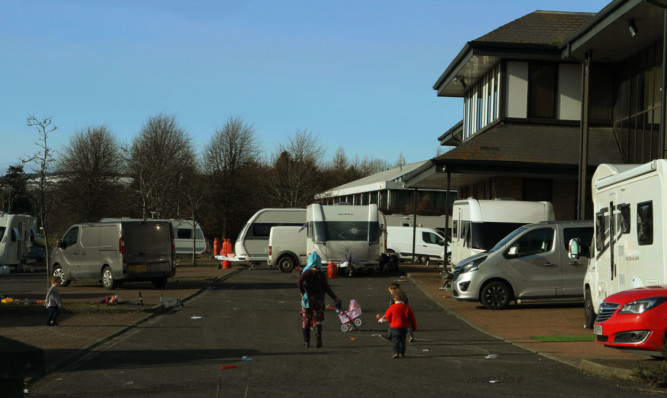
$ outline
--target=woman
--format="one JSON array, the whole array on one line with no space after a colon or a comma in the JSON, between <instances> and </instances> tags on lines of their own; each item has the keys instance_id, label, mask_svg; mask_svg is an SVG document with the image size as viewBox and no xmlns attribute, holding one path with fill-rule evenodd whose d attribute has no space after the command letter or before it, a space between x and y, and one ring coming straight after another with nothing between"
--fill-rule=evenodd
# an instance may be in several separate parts
<instances>
[{"instance_id":1,"label":"woman","mask_svg":"<svg viewBox=\"0 0 667 398\"><path fill-rule=\"evenodd\" d=\"M317 341L317 348L322 348L322 327L321 323L324 319L325 297L327 293L335 302L338 309L341 305L341 301L335 294L329 286L326 272L323 273L321 259L318 253L314 252L309 256L307 265L297 280L297 285L302 297L301 303L302 329L305 347L310 347L310 326L314 324Z\"/></svg>"}]
</instances>

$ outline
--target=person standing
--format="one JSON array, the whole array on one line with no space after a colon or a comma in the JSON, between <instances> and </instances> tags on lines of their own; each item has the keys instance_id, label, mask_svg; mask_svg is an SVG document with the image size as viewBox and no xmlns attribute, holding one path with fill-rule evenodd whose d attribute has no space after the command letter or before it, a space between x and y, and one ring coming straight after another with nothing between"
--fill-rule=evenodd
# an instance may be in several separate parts
<instances>
[{"instance_id":1,"label":"person standing","mask_svg":"<svg viewBox=\"0 0 667 398\"><path fill-rule=\"evenodd\" d=\"M297 280L297 285L301 294L302 300L301 299L302 330L305 348L310 346L310 326L314 325L317 342L317 348L322 348L322 327L321 323L324 319L325 295L328 294L335 302L338 309L341 305L341 301L335 294L328 283L327 274L322 269L321 257L315 251L309 256L307 265Z\"/></svg>"},{"instance_id":2,"label":"person standing","mask_svg":"<svg viewBox=\"0 0 667 398\"><path fill-rule=\"evenodd\" d=\"M60 297L58 288L56 287L60 285L60 279L52 275L50 279L50 288L49 288L44 302L48 310L48 315L47 326L58 326L57 317L59 316L62 305L62 301Z\"/></svg>"},{"instance_id":3,"label":"person standing","mask_svg":"<svg viewBox=\"0 0 667 398\"><path fill-rule=\"evenodd\" d=\"M394 294L394 304L390 305L384 314L384 318L389 322L391 329L391 336L393 344L393 354L392 358L397 359L405 356L406 337L409 329L416 331L417 327L416 319L412 310L405 302L407 298L404 292L397 290ZM379 319L383 318L382 314L378 314L375 316Z\"/></svg>"}]
</instances>

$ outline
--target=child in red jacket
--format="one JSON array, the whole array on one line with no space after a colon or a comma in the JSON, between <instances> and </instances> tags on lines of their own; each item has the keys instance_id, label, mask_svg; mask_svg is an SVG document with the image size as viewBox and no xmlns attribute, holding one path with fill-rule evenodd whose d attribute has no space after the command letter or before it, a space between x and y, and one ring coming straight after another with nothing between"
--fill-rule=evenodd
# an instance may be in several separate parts
<instances>
[{"instance_id":1,"label":"child in red jacket","mask_svg":"<svg viewBox=\"0 0 667 398\"><path fill-rule=\"evenodd\" d=\"M394 295L394 304L389 307L384 314L384 318L388 321L391 329L391 334L393 345L393 359L402 358L405 354L406 338L409 327L416 332L417 325L413 310L405 302L407 298L404 292L397 290ZM380 314L376 314L377 319L381 319L383 316Z\"/></svg>"}]
</instances>

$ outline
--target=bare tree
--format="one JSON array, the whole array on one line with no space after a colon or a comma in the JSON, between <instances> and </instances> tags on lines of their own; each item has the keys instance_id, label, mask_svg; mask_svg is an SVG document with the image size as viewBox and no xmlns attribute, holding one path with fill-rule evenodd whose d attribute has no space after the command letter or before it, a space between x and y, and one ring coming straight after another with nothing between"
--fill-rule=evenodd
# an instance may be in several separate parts
<instances>
[{"instance_id":1,"label":"bare tree","mask_svg":"<svg viewBox=\"0 0 667 398\"><path fill-rule=\"evenodd\" d=\"M254 189L259 178L257 165L260 149L253 127L245 123L241 118L233 117L228 119L224 126L216 131L207 146L204 158L204 168L211 178L211 193L215 196L214 206L218 214L221 214L222 238L227 236L232 216L241 216L243 222L248 218L247 214L250 202L248 198L260 193Z\"/></svg>"},{"instance_id":2,"label":"bare tree","mask_svg":"<svg viewBox=\"0 0 667 398\"><path fill-rule=\"evenodd\" d=\"M280 146L277 154L273 159L273 174L270 182L273 192L277 199L280 206L287 207L304 207L313 202L315 194L322 191L325 184L321 164L321 160L324 153L323 147L319 146L316 137L306 130L297 131L295 135L289 139L287 144Z\"/></svg>"},{"instance_id":3,"label":"bare tree","mask_svg":"<svg viewBox=\"0 0 667 398\"><path fill-rule=\"evenodd\" d=\"M197 231L196 227L200 216L200 211L205 204L205 198L210 186L202 174L195 170L194 174L186 175L184 179L183 194L185 201L184 209L188 212L192 228L192 259L191 264L196 267L196 247Z\"/></svg>"},{"instance_id":4,"label":"bare tree","mask_svg":"<svg viewBox=\"0 0 667 398\"><path fill-rule=\"evenodd\" d=\"M173 192L183 175L191 174L195 166L195 158L190 137L175 121L175 117L160 114L149 118L142 128L138 136L134 139L129 152L128 167L128 172L132 177L137 191L140 195L142 215L144 219L148 218L148 211L157 216L166 218L176 212L178 194Z\"/></svg>"},{"instance_id":5,"label":"bare tree","mask_svg":"<svg viewBox=\"0 0 667 398\"><path fill-rule=\"evenodd\" d=\"M63 199L74 198L78 200L63 200L63 204L70 214L77 214L80 221L93 221L106 216L114 200L116 189L120 176L122 164L122 160L117 140L105 126L99 126L77 131L69 142L58 162L58 169L61 173L63 178L63 189L61 190Z\"/></svg>"},{"instance_id":6,"label":"bare tree","mask_svg":"<svg viewBox=\"0 0 667 398\"><path fill-rule=\"evenodd\" d=\"M31 114L27 119L27 127L35 127L39 137L35 144L40 148L34 156L26 161L37 163L38 167L38 174L39 176L37 198L36 199L38 213L38 217L45 244L45 258L47 274L47 284L52 271L50 268L50 260L48 238L48 216L50 211L53 197L51 197L47 179L47 175L54 161L51 148L48 145L48 139L51 133L57 130L57 126L52 125L52 117L46 117L39 119Z\"/></svg>"}]
</instances>

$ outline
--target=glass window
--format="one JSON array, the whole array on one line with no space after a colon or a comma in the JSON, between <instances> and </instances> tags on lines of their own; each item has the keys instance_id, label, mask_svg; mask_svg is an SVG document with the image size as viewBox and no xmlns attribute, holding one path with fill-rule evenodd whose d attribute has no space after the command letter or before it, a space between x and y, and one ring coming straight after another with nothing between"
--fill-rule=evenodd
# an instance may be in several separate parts
<instances>
[{"instance_id":1,"label":"glass window","mask_svg":"<svg viewBox=\"0 0 667 398\"><path fill-rule=\"evenodd\" d=\"M603 209L602 211L596 214L596 222L595 226L596 236L595 234L596 240L596 248L597 252L602 252L604 248L605 237L606 233L606 228L605 217L604 213L607 209Z\"/></svg>"},{"instance_id":2,"label":"glass window","mask_svg":"<svg viewBox=\"0 0 667 398\"><path fill-rule=\"evenodd\" d=\"M457 236L457 232L458 220L453 220L452 227L452 237L456 238ZM2 236L0 233L0 240Z\"/></svg>"},{"instance_id":3,"label":"glass window","mask_svg":"<svg viewBox=\"0 0 667 398\"><path fill-rule=\"evenodd\" d=\"M652 200L647 202L639 203L637 206L637 237L639 245L649 245L653 243L653 223L652 204Z\"/></svg>"},{"instance_id":4,"label":"glass window","mask_svg":"<svg viewBox=\"0 0 667 398\"><path fill-rule=\"evenodd\" d=\"M554 231L552 228L540 228L526 233L522 236L518 238L512 246L517 246L518 248L519 257L533 255L551 251L553 247Z\"/></svg>"},{"instance_id":5,"label":"glass window","mask_svg":"<svg viewBox=\"0 0 667 398\"><path fill-rule=\"evenodd\" d=\"M428 243L440 245L444 245L444 239L437 235L437 234L430 232L422 232L422 238L425 243Z\"/></svg>"},{"instance_id":6,"label":"glass window","mask_svg":"<svg viewBox=\"0 0 667 398\"><path fill-rule=\"evenodd\" d=\"M63 241L66 245L67 246L75 245L77 243L78 235L78 227L74 227L67 232L63 239Z\"/></svg>"},{"instance_id":7,"label":"glass window","mask_svg":"<svg viewBox=\"0 0 667 398\"><path fill-rule=\"evenodd\" d=\"M622 234L627 234L631 232L631 226L630 221L631 223L630 216L631 218L630 205L628 204L622 204L618 206L620 213L619 227Z\"/></svg>"},{"instance_id":8,"label":"glass window","mask_svg":"<svg viewBox=\"0 0 667 398\"><path fill-rule=\"evenodd\" d=\"M4 235L5 229L7 228L3 227L0 227L0 241L1 241Z\"/></svg>"},{"instance_id":9,"label":"glass window","mask_svg":"<svg viewBox=\"0 0 667 398\"><path fill-rule=\"evenodd\" d=\"M590 257L590 245L592 244L593 236L593 227L572 227L570 228L565 228L563 231L563 244L565 249L568 250L569 246L570 239L578 238L580 243L581 249L581 256Z\"/></svg>"},{"instance_id":10,"label":"glass window","mask_svg":"<svg viewBox=\"0 0 667 398\"><path fill-rule=\"evenodd\" d=\"M471 243L471 247L476 249L487 250L491 249L497 243L510 233L526 223L512 223L490 222L483 222L481 223L473 223Z\"/></svg>"},{"instance_id":11,"label":"glass window","mask_svg":"<svg viewBox=\"0 0 667 398\"><path fill-rule=\"evenodd\" d=\"M555 118L556 88L557 64L531 64L529 68L529 112L528 116L536 118Z\"/></svg>"},{"instance_id":12,"label":"glass window","mask_svg":"<svg viewBox=\"0 0 667 398\"><path fill-rule=\"evenodd\" d=\"M180 239L192 239L192 230L190 229L179 228L177 231L177 238Z\"/></svg>"}]
</instances>

